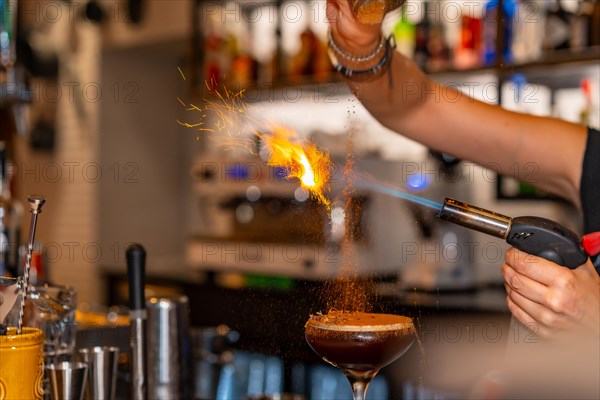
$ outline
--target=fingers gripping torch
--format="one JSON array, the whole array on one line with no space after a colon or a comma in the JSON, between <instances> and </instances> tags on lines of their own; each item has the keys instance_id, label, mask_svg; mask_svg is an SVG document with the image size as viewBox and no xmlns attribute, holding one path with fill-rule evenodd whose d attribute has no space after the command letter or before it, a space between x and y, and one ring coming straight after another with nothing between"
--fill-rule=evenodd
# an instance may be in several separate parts
<instances>
[{"instance_id":1,"label":"fingers gripping torch","mask_svg":"<svg viewBox=\"0 0 600 400\"><path fill-rule=\"evenodd\" d=\"M487 234L503 239L509 244L520 250L532 255L541 257L560 265L573 269L585 263L589 256L600 254L600 231L585 236L582 240L573 232L554 221L540 217L528 216L513 218L449 198L446 198L438 215L440 219L447 221Z\"/></svg>"}]
</instances>

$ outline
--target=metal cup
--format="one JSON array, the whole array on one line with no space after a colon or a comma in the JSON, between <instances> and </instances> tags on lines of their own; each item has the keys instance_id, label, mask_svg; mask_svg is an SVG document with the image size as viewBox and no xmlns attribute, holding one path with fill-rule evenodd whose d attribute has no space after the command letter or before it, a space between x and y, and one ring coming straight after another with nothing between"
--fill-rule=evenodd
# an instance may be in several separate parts
<instances>
[{"instance_id":1,"label":"metal cup","mask_svg":"<svg viewBox=\"0 0 600 400\"><path fill-rule=\"evenodd\" d=\"M50 382L50 395L51 400L82 400L86 383L88 366L84 363L79 363L63 362L56 364L51 364L46 367Z\"/></svg>"},{"instance_id":2,"label":"metal cup","mask_svg":"<svg viewBox=\"0 0 600 400\"><path fill-rule=\"evenodd\" d=\"M85 393L85 398L89 400L111 400L115 399L116 382L119 351L117 347L98 347L80 349L79 354L82 361L88 364L88 375Z\"/></svg>"},{"instance_id":3,"label":"metal cup","mask_svg":"<svg viewBox=\"0 0 600 400\"><path fill-rule=\"evenodd\" d=\"M148 393L148 398L165 399L191 398L190 388L191 372L191 356L188 332L189 324L189 305L187 296L165 296L163 297L153 297L146 300L147 320L147 329Z\"/></svg>"}]
</instances>

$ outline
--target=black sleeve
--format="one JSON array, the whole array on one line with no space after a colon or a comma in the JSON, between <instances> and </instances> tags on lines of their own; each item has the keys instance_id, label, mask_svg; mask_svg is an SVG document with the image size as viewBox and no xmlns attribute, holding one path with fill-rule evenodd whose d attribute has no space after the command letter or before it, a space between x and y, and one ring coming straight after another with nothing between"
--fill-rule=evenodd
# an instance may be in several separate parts
<instances>
[{"instance_id":1,"label":"black sleeve","mask_svg":"<svg viewBox=\"0 0 600 400\"><path fill-rule=\"evenodd\" d=\"M584 227L585 233L588 233L600 231L600 132L589 128L586 148L583 161L581 183L581 200L584 219ZM596 267L600 267L600 256L596 256L593 260Z\"/></svg>"}]
</instances>

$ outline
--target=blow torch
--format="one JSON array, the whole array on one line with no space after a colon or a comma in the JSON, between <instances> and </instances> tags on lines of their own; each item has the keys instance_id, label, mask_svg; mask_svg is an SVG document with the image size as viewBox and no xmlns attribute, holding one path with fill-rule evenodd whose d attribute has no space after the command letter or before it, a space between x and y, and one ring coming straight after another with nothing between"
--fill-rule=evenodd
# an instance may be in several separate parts
<instances>
[{"instance_id":1,"label":"blow torch","mask_svg":"<svg viewBox=\"0 0 600 400\"><path fill-rule=\"evenodd\" d=\"M532 255L541 257L560 265L573 269L585 263L589 256L594 256L600 253L600 231L584 236L581 241L577 234L554 221L545 218L530 216L517 217L513 218L446 197L438 215L439 218L483 233L503 239L509 244L520 250Z\"/></svg>"}]
</instances>

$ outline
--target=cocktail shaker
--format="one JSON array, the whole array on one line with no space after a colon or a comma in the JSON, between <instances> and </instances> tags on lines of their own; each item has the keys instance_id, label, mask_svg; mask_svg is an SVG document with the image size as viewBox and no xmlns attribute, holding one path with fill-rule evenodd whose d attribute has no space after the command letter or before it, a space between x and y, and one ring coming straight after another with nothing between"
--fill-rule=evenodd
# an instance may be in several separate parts
<instances>
[{"instance_id":1,"label":"cocktail shaker","mask_svg":"<svg viewBox=\"0 0 600 400\"><path fill-rule=\"evenodd\" d=\"M148 384L147 388L148 398L165 399L174 399L187 398L191 397L192 357L189 336L189 302L187 296L167 296L161 297L157 296L146 299L147 321L147 351L148 373Z\"/></svg>"}]
</instances>

